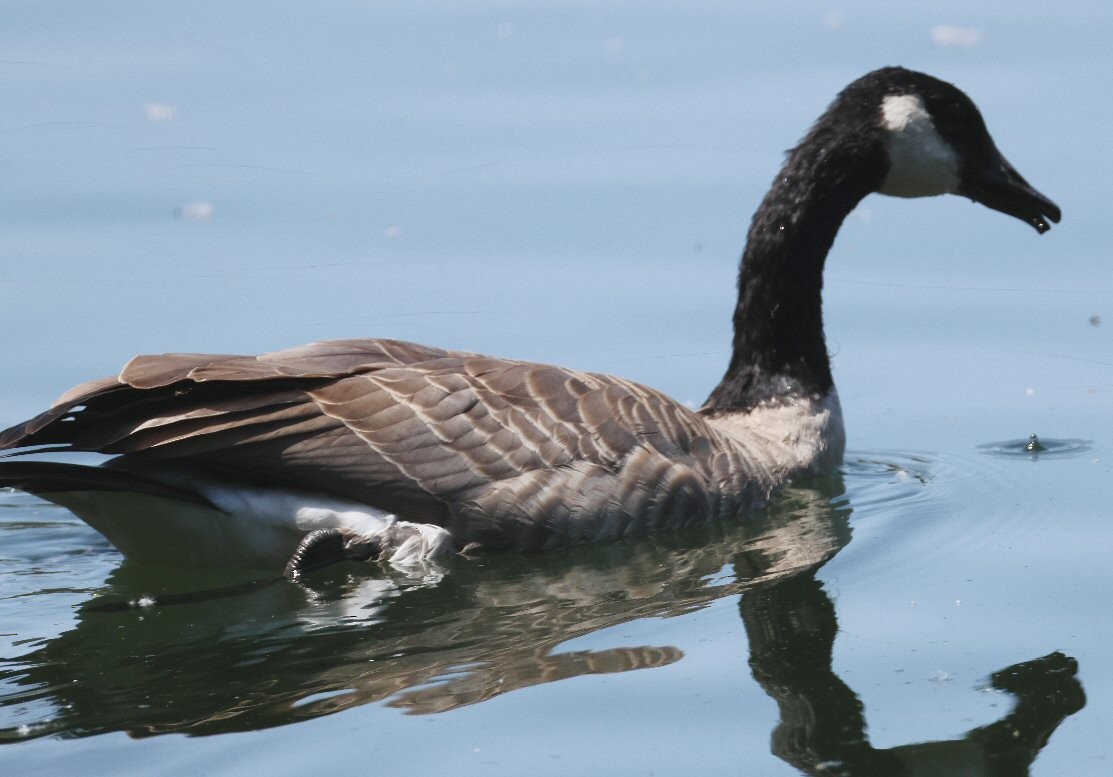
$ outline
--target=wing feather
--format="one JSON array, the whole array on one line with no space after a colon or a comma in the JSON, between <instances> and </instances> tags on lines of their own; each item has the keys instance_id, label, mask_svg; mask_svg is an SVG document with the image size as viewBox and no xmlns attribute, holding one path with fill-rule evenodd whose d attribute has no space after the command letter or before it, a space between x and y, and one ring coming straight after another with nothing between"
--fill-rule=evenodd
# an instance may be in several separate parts
<instances>
[{"instance_id":1,"label":"wing feather","mask_svg":"<svg viewBox=\"0 0 1113 777\"><path fill-rule=\"evenodd\" d=\"M605 516L604 531L616 535L657 524L678 508L707 514L706 495L685 480L696 476L687 457L710 450L703 419L650 389L615 378L535 364L447 351L391 340L348 340L318 343L256 357L171 354L133 358L118 377L88 383L66 394L52 410L0 434L0 450L59 443L73 449L125 454L129 462L156 459L288 488L320 491L379 506L411 518L445 525L468 518L473 524L465 533L491 542L538 546L557 536L569 541L590 530L576 522L591 510ZM619 474L634 460L642 461L636 476ZM521 524L506 535L505 523ZM632 519L633 507L645 514Z\"/></svg>"}]
</instances>

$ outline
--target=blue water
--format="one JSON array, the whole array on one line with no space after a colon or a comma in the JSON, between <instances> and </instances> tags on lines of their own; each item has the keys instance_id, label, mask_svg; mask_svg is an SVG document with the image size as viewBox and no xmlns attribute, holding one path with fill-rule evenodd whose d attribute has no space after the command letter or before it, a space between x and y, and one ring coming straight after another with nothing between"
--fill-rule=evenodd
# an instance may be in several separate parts
<instances>
[{"instance_id":1,"label":"blue water","mask_svg":"<svg viewBox=\"0 0 1113 777\"><path fill-rule=\"evenodd\" d=\"M1017 669L1024 698L1009 721L1048 734L1031 775L1107 775L1113 691L1107 555L1113 430L1113 279L1107 255L1112 10L1104 3L765 4L677 3L429 3L398 4L6 4L0 29L0 214L0 427L25 419L76 382L111 373L136 352L259 352L327 337L386 336L621 374L699 404L725 368L738 255L749 218L782 157L841 86L869 69L898 62L958 83L978 102L1002 150L1033 184L1063 207L1064 222L1046 235L955 197L913 202L871 197L848 220L828 264L824 313L852 449L841 475L793 493L745 526L562 554L452 562L441 580L410 581L352 566L307 588L243 576L181 575L129 565L98 535L60 509L0 491L0 770L9 774L301 774L322 769L390 774L798 774L811 768L783 745L798 720L775 701L810 699L820 720L803 739L817 764L874 759L854 772L1000 750L995 727L1017 704L993 673L1060 651L1063 657ZM1028 456L991 446L1034 434L1072 444ZM874 750L856 755L819 735L839 726L867 735ZM114 604L159 595L170 603L115 612ZM827 557L816 575L776 582ZM213 588L221 598L191 602L190 593Z\"/></svg>"}]
</instances>

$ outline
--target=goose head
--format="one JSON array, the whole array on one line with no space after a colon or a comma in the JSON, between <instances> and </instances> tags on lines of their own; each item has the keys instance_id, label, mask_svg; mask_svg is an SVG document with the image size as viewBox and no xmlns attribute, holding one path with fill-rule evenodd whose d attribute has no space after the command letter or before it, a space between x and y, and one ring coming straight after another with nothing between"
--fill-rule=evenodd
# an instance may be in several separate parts
<instances>
[{"instance_id":1,"label":"goose head","mask_svg":"<svg viewBox=\"0 0 1113 777\"><path fill-rule=\"evenodd\" d=\"M1060 220L1060 209L1025 180L998 150L977 107L969 97L953 85L927 75L899 68L886 68L867 75L848 88L843 96L854 101L858 87L881 99L873 117L886 153L888 167L877 191L883 194L902 197L930 196L949 193L960 195L1026 222L1042 233Z\"/></svg>"},{"instance_id":2,"label":"goose head","mask_svg":"<svg viewBox=\"0 0 1113 777\"><path fill-rule=\"evenodd\" d=\"M834 391L822 319L822 274L828 252L845 217L871 192L906 198L958 194L1024 221L1042 233L1061 218L1058 206L1027 183L998 150L976 105L959 88L932 76L898 67L888 67L865 74L843 89L789 155L752 220L739 273L739 294L734 316L734 341L730 366L702 409L706 414L747 413L762 404L826 397Z\"/></svg>"}]
</instances>

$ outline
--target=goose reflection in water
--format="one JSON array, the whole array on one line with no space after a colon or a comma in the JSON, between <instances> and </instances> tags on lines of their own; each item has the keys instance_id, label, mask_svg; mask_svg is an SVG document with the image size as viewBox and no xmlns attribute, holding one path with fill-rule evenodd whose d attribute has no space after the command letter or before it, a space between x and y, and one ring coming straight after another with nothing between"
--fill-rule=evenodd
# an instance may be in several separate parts
<instances>
[{"instance_id":1,"label":"goose reflection in water","mask_svg":"<svg viewBox=\"0 0 1113 777\"><path fill-rule=\"evenodd\" d=\"M863 705L854 692L832 671L832 650L837 627L834 605L813 575L803 574L744 594L740 606L750 644L750 665L754 678L778 704L781 718L772 738L773 754L809 775L857 777L880 775L891 777L931 775L941 777L1023 777L1058 725L1086 703L1074 659L1058 652L1001 670L991 675L992 688L1014 694L1018 702L1009 714L989 725L972 730L962 739L918 743L887 749L874 749L867 739Z\"/></svg>"},{"instance_id":2,"label":"goose reflection in water","mask_svg":"<svg viewBox=\"0 0 1113 777\"><path fill-rule=\"evenodd\" d=\"M815 572L851 539L841 477L834 476L791 489L770 508L749 517L745 524L572 550L562 554L454 559L420 579L404 580L370 576L353 562L343 577L335 567L308 578L313 589L284 580L239 582L197 593L198 578L168 580L127 562L112 573L107 594L84 604L76 627L22 657L0 661L0 712L49 709L49 714L0 730L0 742L54 735L72 737L122 730L136 737L171 732L199 735L269 728L378 701L416 715L450 710L553 680L669 665L683 658L679 648L662 645L562 652L568 641L638 619L679 615L739 593L753 676L781 710L772 739L773 754L808 775L1023 775L1059 724L1085 704L1074 660L1057 652L994 673L992 685L1017 697L1015 708L998 722L972 730L962 739L875 750L868 742L862 703L832 669L832 649L838 628L835 610ZM147 606L118 606L148 598Z\"/></svg>"}]
</instances>

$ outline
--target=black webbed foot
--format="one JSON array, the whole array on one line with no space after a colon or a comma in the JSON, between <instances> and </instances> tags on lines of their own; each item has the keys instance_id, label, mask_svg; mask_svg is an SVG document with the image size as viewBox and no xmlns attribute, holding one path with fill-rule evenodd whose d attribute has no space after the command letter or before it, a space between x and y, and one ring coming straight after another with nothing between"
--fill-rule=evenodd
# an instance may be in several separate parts
<instances>
[{"instance_id":1,"label":"black webbed foot","mask_svg":"<svg viewBox=\"0 0 1113 777\"><path fill-rule=\"evenodd\" d=\"M306 573L347 559L344 537L339 530L333 529L317 529L306 534L296 548L284 568L283 575L290 580L297 580Z\"/></svg>"},{"instance_id":2,"label":"black webbed foot","mask_svg":"<svg viewBox=\"0 0 1113 777\"><path fill-rule=\"evenodd\" d=\"M298 580L305 574L345 560L366 561L377 558L381 550L379 538L347 538L339 529L317 529L305 535L289 559L282 574L290 580Z\"/></svg>"}]
</instances>

